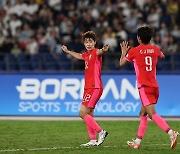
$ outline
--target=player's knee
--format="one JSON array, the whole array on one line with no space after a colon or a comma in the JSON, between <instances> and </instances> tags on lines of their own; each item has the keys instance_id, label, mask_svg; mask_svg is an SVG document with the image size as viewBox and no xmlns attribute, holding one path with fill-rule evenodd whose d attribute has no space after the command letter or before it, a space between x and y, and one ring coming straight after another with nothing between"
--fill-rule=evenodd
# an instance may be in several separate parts
<instances>
[{"instance_id":1,"label":"player's knee","mask_svg":"<svg viewBox=\"0 0 180 154\"><path fill-rule=\"evenodd\" d=\"M80 111L79 114L79 116L83 119L87 113L83 111Z\"/></svg>"},{"instance_id":2,"label":"player's knee","mask_svg":"<svg viewBox=\"0 0 180 154\"><path fill-rule=\"evenodd\" d=\"M146 112L142 111L140 111L139 114L141 116L146 116L148 114Z\"/></svg>"},{"instance_id":3,"label":"player's knee","mask_svg":"<svg viewBox=\"0 0 180 154\"><path fill-rule=\"evenodd\" d=\"M152 118L152 116L157 112L153 111L149 111L151 112L148 112L148 115L151 120Z\"/></svg>"}]
</instances>

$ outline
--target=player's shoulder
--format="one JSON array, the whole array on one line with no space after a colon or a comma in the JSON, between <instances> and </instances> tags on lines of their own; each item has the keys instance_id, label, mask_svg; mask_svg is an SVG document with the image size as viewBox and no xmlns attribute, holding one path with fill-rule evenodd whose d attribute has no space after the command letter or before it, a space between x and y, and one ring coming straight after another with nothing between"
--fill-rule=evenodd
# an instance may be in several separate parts
<instances>
[{"instance_id":1,"label":"player's shoulder","mask_svg":"<svg viewBox=\"0 0 180 154\"><path fill-rule=\"evenodd\" d=\"M136 52L134 51L138 50L138 46L136 47L131 47L128 52Z\"/></svg>"},{"instance_id":2,"label":"player's shoulder","mask_svg":"<svg viewBox=\"0 0 180 154\"><path fill-rule=\"evenodd\" d=\"M94 48L91 52L93 55L97 55L97 53L99 49L98 48Z\"/></svg>"},{"instance_id":3,"label":"player's shoulder","mask_svg":"<svg viewBox=\"0 0 180 154\"><path fill-rule=\"evenodd\" d=\"M151 46L153 49L160 50L160 49L157 45L153 44L148 45Z\"/></svg>"},{"instance_id":4,"label":"player's shoulder","mask_svg":"<svg viewBox=\"0 0 180 154\"><path fill-rule=\"evenodd\" d=\"M139 51L141 49L140 44L139 46L133 47L131 47L129 51L127 52L131 54L136 54L138 50Z\"/></svg>"}]
</instances>

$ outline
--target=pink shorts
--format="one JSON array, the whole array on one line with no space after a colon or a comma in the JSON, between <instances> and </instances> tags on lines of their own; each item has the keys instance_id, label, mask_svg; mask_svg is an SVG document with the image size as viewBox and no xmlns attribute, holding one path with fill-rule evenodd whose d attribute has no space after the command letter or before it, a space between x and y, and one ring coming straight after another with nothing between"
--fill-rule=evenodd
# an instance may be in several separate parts
<instances>
[{"instance_id":1,"label":"pink shorts","mask_svg":"<svg viewBox=\"0 0 180 154\"><path fill-rule=\"evenodd\" d=\"M155 87L148 87L144 86L140 88L139 91L140 98L143 106L147 106L151 104L156 104L158 100L159 94L159 88Z\"/></svg>"},{"instance_id":2,"label":"pink shorts","mask_svg":"<svg viewBox=\"0 0 180 154\"><path fill-rule=\"evenodd\" d=\"M102 94L103 90L102 88L97 88L99 89L85 89L84 92L83 97L82 104L90 108L93 108L94 109L96 105Z\"/></svg>"}]
</instances>

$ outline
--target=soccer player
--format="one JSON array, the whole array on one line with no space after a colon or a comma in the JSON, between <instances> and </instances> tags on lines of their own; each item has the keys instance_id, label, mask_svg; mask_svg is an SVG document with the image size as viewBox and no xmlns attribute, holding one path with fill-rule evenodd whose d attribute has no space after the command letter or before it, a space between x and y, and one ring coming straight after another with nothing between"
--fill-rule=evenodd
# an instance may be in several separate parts
<instances>
[{"instance_id":1,"label":"soccer player","mask_svg":"<svg viewBox=\"0 0 180 154\"><path fill-rule=\"evenodd\" d=\"M108 132L102 129L98 124L93 117L94 113L94 109L96 105L102 94L103 90L102 82L101 78L102 60L102 56L107 50L108 52L109 45L104 45L102 49L99 49L95 48L96 42L96 36L94 32L92 31L86 31L82 36L82 40L83 38L84 45L87 51L81 54L79 53L68 50L66 46L64 45L62 46L62 50L67 53L76 58L85 61L85 82L83 98L82 103L80 109L80 113L79 111L80 116L86 124L88 133L90 138L90 139L89 143L81 144L81 146L98 146L102 144L108 134ZM96 140L96 133L100 133L99 134L98 140Z\"/></svg>"},{"instance_id":2,"label":"soccer player","mask_svg":"<svg viewBox=\"0 0 180 154\"><path fill-rule=\"evenodd\" d=\"M121 67L122 66L127 62L132 61L134 64L138 86L139 93L142 104L141 110L140 113L140 122L136 139L132 141L127 141L128 146L136 149L140 148L141 141L143 137L147 127L148 123L148 119L147 115L148 115L150 119L154 121L160 128L169 134L171 142L171 147L172 149L176 146L177 142L177 137L179 133L171 129L170 127L162 117L156 113L155 106L157 102L159 94L158 85L157 81L156 80L156 68L158 56L160 58L164 58L164 55L157 46L150 44L150 41L153 34L152 29L148 26L144 26L137 29L137 39L140 45L136 47L130 48L127 41L124 41L120 44L122 52L119 63Z\"/></svg>"}]
</instances>

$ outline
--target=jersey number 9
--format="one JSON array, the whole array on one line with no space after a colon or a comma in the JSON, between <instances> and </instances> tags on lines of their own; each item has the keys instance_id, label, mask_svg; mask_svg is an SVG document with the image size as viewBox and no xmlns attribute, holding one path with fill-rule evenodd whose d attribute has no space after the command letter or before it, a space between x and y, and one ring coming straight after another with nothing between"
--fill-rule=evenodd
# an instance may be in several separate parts
<instances>
[{"instance_id":1,"label":"jersey number 9","mask_svg":"<svg viewBox=\"0 0 180 154\"><path fill-rule=\"evenodd\" d=\"M146 71L152 71L152 57L148 56L145 57Z\"/></svg>"}]
</instances>

